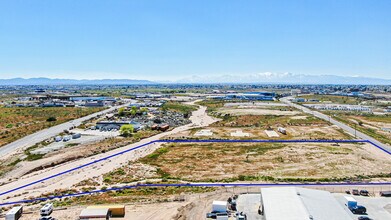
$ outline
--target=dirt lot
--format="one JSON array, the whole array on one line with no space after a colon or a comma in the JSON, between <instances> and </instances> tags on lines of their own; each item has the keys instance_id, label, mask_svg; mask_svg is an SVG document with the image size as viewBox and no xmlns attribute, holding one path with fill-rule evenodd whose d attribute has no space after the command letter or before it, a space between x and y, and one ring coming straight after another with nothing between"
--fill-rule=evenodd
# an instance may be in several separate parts
<instances>
[{"instance_id":1,"label":"dirt lot","mask_svg":"<svg viewBox=\"0 0 391 220\"><path fill-rule=\"evenodd\" d=\"M280 137L272 137L276 139L351 139L352 137L344 132L336 126L331 125L328 122L302 112L278 102L267 102L243 103L233 102L235 103L216 101L205 101L201 103L208 107L208 113L214 116L223 119L203 129L212 131L214 135L208 136L199 136L195 135L200 129L195 129L176 134L169 138L178 138L217 139L221 138L226 139L270 139L265 132L265 130L272 130L277 131L278 127L284 127L288 133L284 134L278 133ZM248 134L244 136L235 136L230 133L241 132Z\"/></svg>"},{"instance_id":2,"label":"dirt lot","mask_svg":"<svg viewBox=\"0 0 391 220\"><path fill-rule=\"evenodd\" d=\"M352 137L344 132L339 128L337 126L331 125L327 122L304 114L292 116L262 115L245 115L224 117L223 120L214 123L204 129L211 130L214 134L210 136L195 136L196 132L202 129L194 129L175 134L169 137L175 139L181 138L214 139L270 139L265 132L266 129L271 129L277 131L278 127L282 127L286 129L286 134L282 134L278 132L279 136L273 139L351 139ZM249 136L239 137L231 135L231 133L239 131L250 134Z\"/></svg>"},{"instance_id":3,"label":"dirt lot","mask_svg":"<svg viewBox=\"0 0 391 220\"><path fill-rule=\"evenodd\" d=\"M263 180L280 178L285 179L293 178L302 179L314 179L325 180L333 178L349 178L358 175L368 176L372 175L376 176L391 171L391 161L389 155L368 144L339 144L307 143L292 143L288 144L276 143L190 143L186 144L169 144L140 160L140 162L154 166L159 170L162 177L171 178L177 178L194 181L231 181L248 179Z\"/></svg>"}]
</instances>

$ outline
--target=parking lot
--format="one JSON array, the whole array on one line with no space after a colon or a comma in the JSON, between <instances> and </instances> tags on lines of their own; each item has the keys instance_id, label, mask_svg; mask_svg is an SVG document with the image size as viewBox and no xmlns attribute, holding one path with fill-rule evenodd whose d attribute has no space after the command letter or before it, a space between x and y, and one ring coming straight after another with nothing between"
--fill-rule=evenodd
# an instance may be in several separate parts
<instances>
[{"instance_id":1,"label":"parking lot","mask_svg":"<svg viewBox=\"0 0 391 220\"><path fill-rule=\"evenodd\" d=\"M351 212L347 207L345 204L346 202L344 196L348 196L352 197L357 201L358 205L361 205L367 208L367 216L375 220L380 220L391 219L391 198L381 197L373 197L361 196L349 195L341 193L339 193L333 194L339 203L340 203L353 219L357 219L357 218L362 215L356 215Z\"/></svg>"},{"instance_id":2,"label":"parking lot","mask_svg":"<svg viewBox=\"0 0 391 220\"><path fill-rule=\"evenodd\" d=\"M240 194L237 200L237 211L245 213L247 215L247 219L252 220L262 220L263 216L258 214L258 210L261 203L261 194L252 193L248 194Z\"/></svg>"}]
</instances>

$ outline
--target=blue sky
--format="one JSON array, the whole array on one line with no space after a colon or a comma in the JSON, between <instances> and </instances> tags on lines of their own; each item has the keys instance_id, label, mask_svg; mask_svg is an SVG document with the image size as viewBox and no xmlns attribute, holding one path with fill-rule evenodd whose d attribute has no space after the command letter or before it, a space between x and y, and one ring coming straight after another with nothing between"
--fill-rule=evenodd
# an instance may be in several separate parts
<instances>
[{"instance_id":1,"label":"blue sky","mask_svg":"<svg viewBox=\"0 0 391 220\"><path fill-rule=\"evenodd\" d=\"M36 0L23 1L11 0L0 0L0 78L27 77L79 78L127 78L161 80L179 79L194 75L203 76L230 74L249 74L261 72L288 72L313 75L326 74L349 76L365 76L391 79L391 0L369 0L323 0L293 1L289 0L249 1L212 0L182 1L164 0L160 1L146 0L109 1L87 0L62 1Z\"/></svg>"}]
</instances>

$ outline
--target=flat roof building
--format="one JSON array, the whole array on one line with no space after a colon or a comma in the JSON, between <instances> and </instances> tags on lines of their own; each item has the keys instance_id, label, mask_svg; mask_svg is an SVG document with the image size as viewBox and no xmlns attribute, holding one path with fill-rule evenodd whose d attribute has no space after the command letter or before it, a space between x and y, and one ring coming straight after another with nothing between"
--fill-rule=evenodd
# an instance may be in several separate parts
<instances>
[{"instance_id":1,"label":"flat roof building","mask_svg":"<svg viewBox=\"0 0 391 220\"><path fill-rule=\"evenodd\" d=\"M261 196L264 216L266 220L331 220L329 219L338 220L353 220L343 208L331 194L332 193L326 191L303 188L291 187L275 187L273 188L261 188Z\"/></svg>"}]
</instances>

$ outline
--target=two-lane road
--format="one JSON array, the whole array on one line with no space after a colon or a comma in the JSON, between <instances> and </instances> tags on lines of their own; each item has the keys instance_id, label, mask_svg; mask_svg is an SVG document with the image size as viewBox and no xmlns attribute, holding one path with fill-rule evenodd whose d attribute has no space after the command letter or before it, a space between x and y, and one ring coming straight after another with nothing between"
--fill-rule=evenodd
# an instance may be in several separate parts
<instances>
[{"instance_id":1,"label":"two-lane road","mask_svg":"<svg viewBox=\"0 0 391 220\"><path fill-rule=\"evenodd\" d=\"M380 142L377 140L363 133L358 131L351 127L332 118L332 117L317 111L314 111L308 108L301 105L295 104L288 100L289 97L285 97L280 99L280 101L281 101L304 112L315 116L324 120L328 121L333 124L336 125L345 131L351 134L356 136L356 137L364 140L368 140L386 150L391 153L391 146L385 144Z\"/></svg>"},{"instance_id":2,"label":"two-lane road","mask_svg":"<svg viewBox=\"0 0 391 220\"><path fill-rule=\"evenodd\" d=\"M6 145L0 147L0 159L15 152L18 150L22 150L32 146L56 135L57 135L65 130L69 129L75 126L79 126L83 122L91 119L97 116L108 113L126 105L119 106L115 106L108 109L85 116L81 118L75 119L58 125L45 129L41 130L37 132L26 136Z\"/></svg>"}]
</instances>

